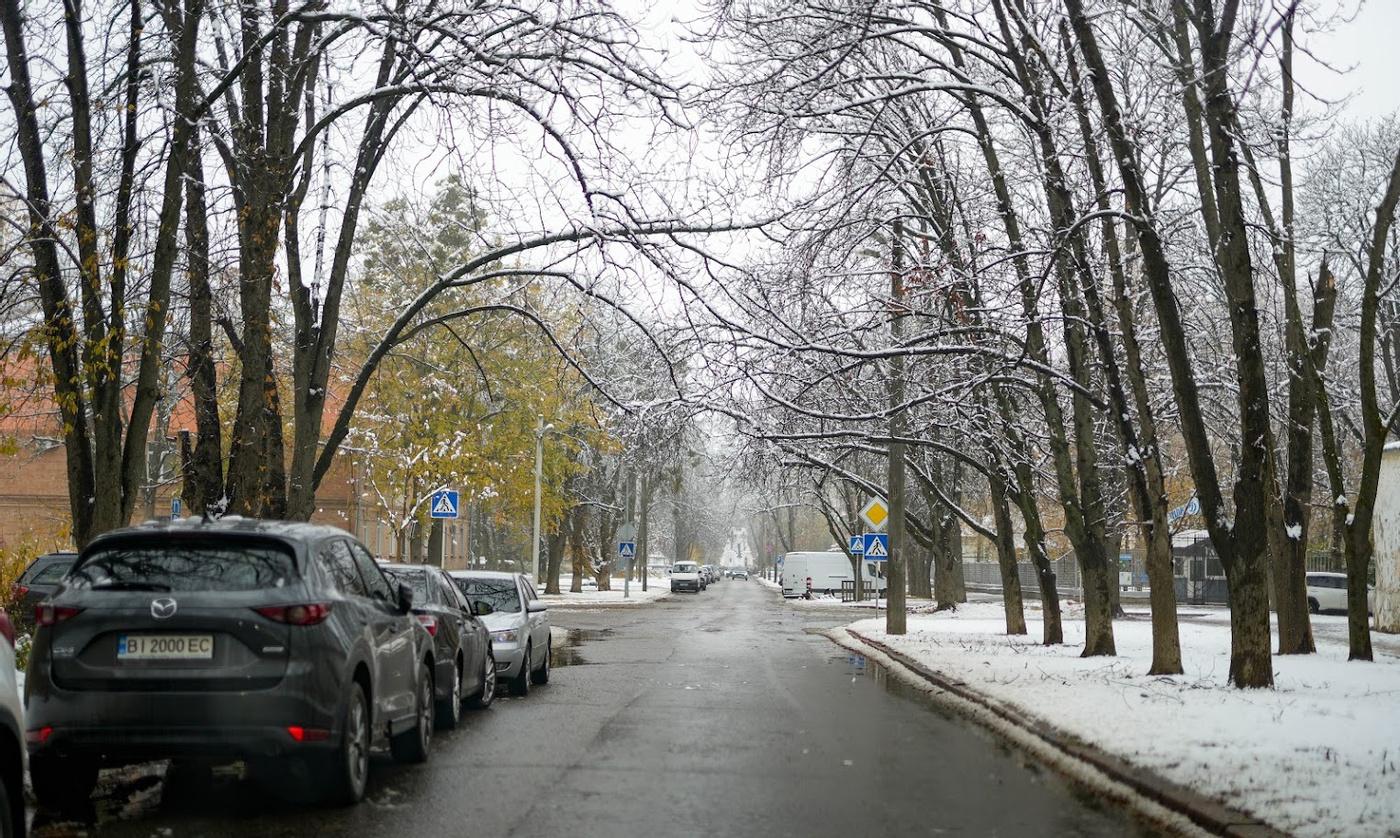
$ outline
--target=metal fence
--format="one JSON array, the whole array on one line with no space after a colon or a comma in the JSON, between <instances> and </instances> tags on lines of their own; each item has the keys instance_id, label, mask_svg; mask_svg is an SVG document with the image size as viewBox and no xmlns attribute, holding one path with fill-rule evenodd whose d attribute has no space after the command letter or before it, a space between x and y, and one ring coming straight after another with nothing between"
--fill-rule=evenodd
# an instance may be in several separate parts
<instances>
[{"instance_id":1,"label":"metal fence","mask_svg":"<svg viewBox=\"0 0 1400 838\"><path fill-rule=\"evenodd\" d=\"M1219 557L1209 539L1194 539L1188 542L1179 542L1173 545L1173 580L1178 603L1197 605L1228 603L1227 587ZM1146 592L1151 589L1147 579L1145 550L1139 549L1121 551L1118 564L1118 583L1121 591ZM999 565L992 561L963 563L965 581L970 586L1000 591L1002 583ZM1073 596L1082 594L1082 581L1077 561L1072 554L1051 562L1060 593ZM1306 557L1306 571L1345 572L1344 559L1327 551L1313 551ZM1033 592L1039 589L1036 568L1026 560L1016 566L1023 591Z\"/></svg>"},{"instance_id":2,"label":"metal fence","mask_svg":"<svg viewBox=\"0 0 1400 838\"><path fill-rule=\"evenodd\" d=\"M995 562L963 562L965 584L1000 589L1002 584L999 565ZM1080 572L1076 560L1071 556L1050 562L1056 577L1057 588L1063 591L1070 589L1076 592L1082 588ZM1034 591L1039 589L1038 577L1034 565L1029 562L1019 562L1017 567L1018 575L1022 588Z\"/></svg>"}]
</instances>

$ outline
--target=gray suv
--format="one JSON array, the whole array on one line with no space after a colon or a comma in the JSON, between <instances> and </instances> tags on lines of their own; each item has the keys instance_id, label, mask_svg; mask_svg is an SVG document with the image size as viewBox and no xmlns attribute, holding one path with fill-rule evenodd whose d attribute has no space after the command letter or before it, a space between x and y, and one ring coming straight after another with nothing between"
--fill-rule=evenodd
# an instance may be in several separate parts
<instances>
[{"instance_id":1,"label":"gray suv","mask_svg":"<svg viewBox=\"0 0 1400 838\"><path fill-rule=\"evenodd\" d=\"M352 804L364 796L371 749L386 746L399 761L420 762L427 759L434 720L433 644L412 613L411 590L391 584L365 548L341 529L297 523L227 519L209 524L190 521L148 524L102 535L87 546L54 594L35 609L36 632L26 686L26 733L33 790L41 805L61 809L89 798L101 766L167 758L238 759L290 796Z\"/></svg>"}]
</instances>

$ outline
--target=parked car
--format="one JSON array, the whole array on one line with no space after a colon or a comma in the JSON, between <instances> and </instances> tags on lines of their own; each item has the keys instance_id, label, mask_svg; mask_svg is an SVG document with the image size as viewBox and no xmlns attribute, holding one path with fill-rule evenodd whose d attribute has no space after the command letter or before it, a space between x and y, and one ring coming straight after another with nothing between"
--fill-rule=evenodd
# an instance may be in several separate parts
<instances>
[{"instance_id":1,"label":"parked car","mask_svg":"<svg viewBox=\"0 0 1400 838\"><path fill-rule=\"evenodd\" d=\"M434 641L435 681L437 700L435 719L438 726L447 729L455 728L460 720L463 702L468 700L475 709L483 709L493 703L496 687L496 664L491 648L490 633L472 611L472 607L450 577L440 568L423 565L389 565L381 566L391 580L407 585L413 592L413 614Z\"/></svg>"},{"instance_id":2,"label":"parked car","mask_svg":"<svg viewBox=\"0 0 1400 838\"><path fill-rule=\"evenodd\" d=\"M1306 584L1309 608L1314 614L1326 611L1346 611L1348 607L1347 574L1332 572L1306 572ZM1368 586L1367 603L1368 614L1374 611L1375 586Z\"/></svg>"},{"instance_id":3,"label":"parked car","mask_svg":"<svg viewBox=\"0 0 1400 838\"><path fill-rule=\"evenodd\" d=\"M79 555L74 552L57 552L38 556L30 563L12 586L11 595L14 611L14 626L19 634L32 633L34 607L53 592Z\"/></svg>"},{"instance_id":4,"label":"parked car","mask_svg":"<svg viewBox=\"0 0 1400 838\"><path fill-rule=\"evenodd\" d=\"M308 524L228 518L220 521L155 522L98 536L83 551L57 591L36 609L36 630L26 686L26 731L32 788L42 806L61 809L89 798L101 766L170 758L237 759L290 795L351 804L364 796L371 750L386 746L400 762L427 760L434 723L434 647L412 613L412 590L392 584L363 546L341 529Z\"/></svg>"},{"instance_id":5,"label":"parked car","mask_svg":"<svg viewBox=\"0 0 1400 838\"><path fill-rule=\"evenodd\" d=\"M598 584L596 579L591 577L584 577L580 582L581 589L584 591L598 591L599 589Z\"/></svg>"},{"instance_id":6,"label":"parked car","mask_svg":"<svg viewBox=\"0 0 1400 838\"><path fill-rule=\"evenodd\" d=\"M715 565L703 565L708 575L709 579L708 581L712 583L721 581L722 577Z\"/></svg>"},{"instance_id":7,"label":"parked car","mask_svg":"<svg viewBox=\"0 0 1400 838\"><path fill-rule=\"evenodd\" d=\"M748 581L749 577L748 570L740 568L741 569L735 569L731 571L730 578L740 580Z\"/></svg>"},{"instance_id":8,"label":"parked car","mask_svg":"<svg viewBox=\"0 0 1400 838\"><path fill-rule=\"evenodd\" d=\"M15 627L6 612L0 610L0 678L0 836L24 836L26 831L24 792L24 779L26 756L24 741L24 714L18 688L15 660Z\"/></svg>"},{"instance_id":9,"label":"parked car","mask_svg":"<svg viewBox=\"0 0 1400 838\"><path fill-rule=\"evenodd\" d=\"M527 577L518 573L482 571L452 571L450 575L490 632L496 661L498 678L506 680L512 695L526 696L532 685L543 685L549 683L552 646L547 605L535 597L533 587Z\"/></svg>"},{"instance_id":10,"label":"parked car","mask_svg":"<svg viewBox=\"0 0 1400 838\"><path fill-rule=\"evenodd\" d=\"M677 592L688 591L698 594L702 588L701 575L701 569L695 562L683 561L674 564L670 570L670 588L673 593Z\"/></svg>"}]
</instances>

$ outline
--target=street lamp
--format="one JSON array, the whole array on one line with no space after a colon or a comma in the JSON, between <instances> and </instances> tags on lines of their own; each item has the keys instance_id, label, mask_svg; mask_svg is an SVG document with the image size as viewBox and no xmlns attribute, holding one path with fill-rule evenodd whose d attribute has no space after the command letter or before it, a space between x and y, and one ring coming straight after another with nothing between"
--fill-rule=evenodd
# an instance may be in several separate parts
<instances>
[{"instance_id":1,"label":"street lamp","mask_svg":"<svg viewBox=\"0 0 1400 838\"><path fill-rule=\"evenodd\" d=\"M545 435L554 430L554 424L545 424L543 415L538 415L535 436L536 443L535 450L535 469L533 529L533 550L531 566L535 573L535 585L539 584L544 575L540 566L541 489L542 471L542 442Z\"/></svg>"}]
</instances>

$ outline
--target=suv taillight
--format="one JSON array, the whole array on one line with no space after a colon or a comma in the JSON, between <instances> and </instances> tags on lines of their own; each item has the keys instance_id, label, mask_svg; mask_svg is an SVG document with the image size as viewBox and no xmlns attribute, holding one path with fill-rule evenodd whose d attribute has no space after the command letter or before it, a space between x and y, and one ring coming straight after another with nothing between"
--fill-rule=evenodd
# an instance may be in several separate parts
<instances>
[{"instance_id":1,"label":"suv taillight","mask_svg":"<svg viewBox=\"0 0 1400 838\"><path fill-rule=\"evenodd\" d=\"M69 619L81 613L82 609L68 606L56 606L49 603L41 603L34 608L34 621L37 626L51 626Z\"/></svg>"},{"instance_id":2,"label":"suv taillight","mask_svg":"<svg viewBox=\"0 0 1400 838\"><path fill-rule=\"evenodd\" d=\"M29 586L18 583L13 583L11 590L11 600L16 602L28 594L30 590Z\"/></svg>"},{"instance_id":3,"label":"suv taillight","mask_svg":"<svg viewBox=\"0 0 1400 838\"><path fill-rule=\"evenodd\" d=\"M425 628L429 635L435 637L438 629L437 619L434 616L427 614L420 613L415 615L419 623Z\"/></svg>"},{"instance_id":4,"label":"suv taillight","mask_svg":"<svg viewBox=\"0 0 1400 838\"><path fill-rule=\"evenodd\" d=\"M303 626L317 625L327 619L331 610L331 603L309 603L305 604L267 606L253 609L264 617L273 621L290 625Z\"/></svg>"}]
</instances>

